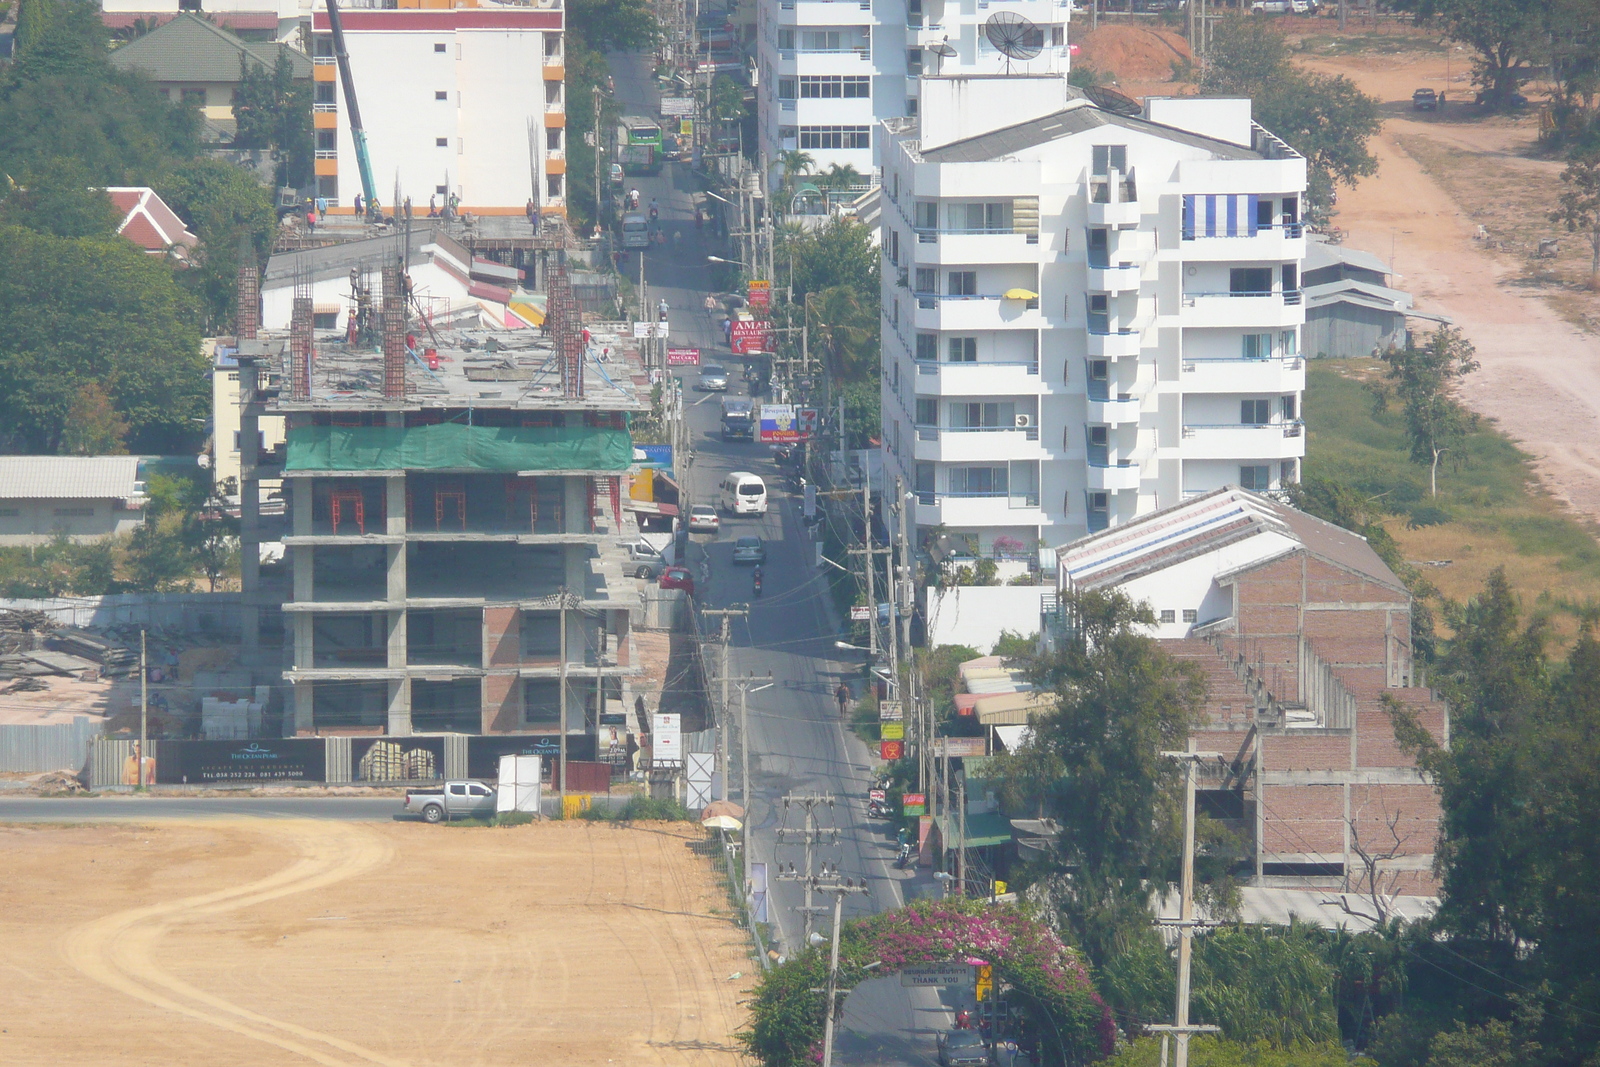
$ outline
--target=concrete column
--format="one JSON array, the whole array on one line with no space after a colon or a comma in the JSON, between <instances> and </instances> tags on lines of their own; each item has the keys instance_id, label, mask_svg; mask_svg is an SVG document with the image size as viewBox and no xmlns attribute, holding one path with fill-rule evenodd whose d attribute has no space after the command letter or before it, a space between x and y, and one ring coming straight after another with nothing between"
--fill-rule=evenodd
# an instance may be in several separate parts
<instances>
[{"instance_id":1,"label":"concrete column","mask_svg":"<svg viewBox=\"0 0 1600 1067\"><path fill-rule=\"evenodd\" d=\"M259 504L258 451L259 417L247 403L255 393L256 369L253 365L240 365L241 425L241 472L239 489L241 505L241 557L242 653L245 663L252 668L259 667L260 650L259 545L261 538L259 526ZM218 448L225 447L226 442L220 442Z\"/></svg>"},{"instance_id":2,"label":"concrete column","mask_svg":"<svg viewBox=\"0 0 1600 1067\"><path fill-rule=\"evenodd\" d=\"M312 669L314 661L313 634L313 618L309 613L297 613L290 615L293 625L294 665L297 669Z\"/></svg>"},{"instance_id":3,"label":"concrete column","mask_svg":"<svg viewBox=\"0 0 1600 1067\"><path fill-rule=\"evenodd\" d=\"M588 510L588 490L587 479L574 476L562 477L564 508L564 533L588 533L590 529L591 517Z\"/></svg>"},{"instance_id":4,"label":"concrete column","mask_svg":"<svg viewBox=\"0 0 1600 1067\"><path fill-rule=\"evenodd\" d=\"M314 547L297 544L290 549L293 581L292 598L293 603L310 603L314 598Z\"/></svg>"},{"instance_id":5,"label":"concrete column","mask_svg":"<svg viewBox=\"0 0 1600 1067\"><path fill-rule=\"evenodd\" d=\"M389 699L387 723L387 734L394 736L410 736L412 732L410 678L389 681Z\"/></svg>"},{"instance_id":6,"label":"concrete column","mask_svg":"<svg viewBox=\"0 0 1600 1067\"><path fill-rule=\"evenodd\" d=\"M310 734L314 731L313 692L312 683L301 682L294 684L293 691L294 704L293 711L293 734Z\"/></svg>"},{"instance_id":7,"label":"concrete column","mask_svg":"<svg viewBox=\"0 0 1600 1067\"><path fill-rule=\"evenodd\" d=\"M292 532L296 536L308 536L312 535L313 496L311 479L304 477L285 479L290 488L290 499L293 518Z\"/></svg>"}]
</instances>

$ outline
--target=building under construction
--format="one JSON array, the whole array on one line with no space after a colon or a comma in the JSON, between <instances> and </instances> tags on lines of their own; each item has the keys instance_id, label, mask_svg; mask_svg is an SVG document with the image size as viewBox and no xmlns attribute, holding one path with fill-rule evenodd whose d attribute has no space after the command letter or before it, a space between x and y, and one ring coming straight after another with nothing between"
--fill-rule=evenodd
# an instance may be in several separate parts
<instances>
[{"instance_id":1,"label":"building under construction","mask_svg":"<svg viewBox=\"0 0 1600 1067\"><path fill-rule=\"evenodd\" d=\"M269 336L259 331L249 277L241 277L241 506L246 649L265 668L274 657L271 637L281 625L287 695L283 734L542 733L588 733L623 721L623 677L630 673L628 624L639 594L621 570L623 480L633 460L629 414L643 409L627 363L600 363L586 357L578 306L560 268L549 271L545 331L435 331L420 315L398 260L352 291L350 326L331 335L316 332L309 275L296 294L290 331ZM283 448L258 454L255 421L268 414L286 417ZM283 478L285 505L283 520L261 516L260 483ZM279 540L285 562L263 569L258 545Z\"/></svg>"}]
</instances>

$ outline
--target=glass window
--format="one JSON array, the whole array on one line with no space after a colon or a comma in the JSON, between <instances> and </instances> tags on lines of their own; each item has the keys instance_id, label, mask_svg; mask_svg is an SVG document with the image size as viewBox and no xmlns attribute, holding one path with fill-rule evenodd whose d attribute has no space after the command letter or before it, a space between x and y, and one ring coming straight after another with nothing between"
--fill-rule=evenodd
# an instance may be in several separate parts
<instances>
[{"instance_id":1,"label":"glass window","mask_svg":"<svg viewBox=\"0 0 1600 1067\"><path fill-rule=\"evenodd\" d=\"M1281 332L1280 339L1281 354L1287 359L1298 355L1297 340L1297 332L1293 330Z\"/></svg>"},{"instance_id":2,"label":"glass window","mask_svg":"<svg viewBox=\"0 0 1600 1067\"><path fill-rule=\"evenodd\" d=\"M937 229L937 201L918 200L914 205L914 225L920 229Z\"/></svg>"},{"instance_id":3,"label":"glass window","mask_svg":"<svg viewBox=\"0 0 1600 1067\"><path fill-rule=\"evenodd\" d=\"M433 48L434 53L439 54L446 52L446 44L442 43L434 43Z\"/></svg>"},{"instance_id":4,"label":"glass window","mask_svg":"<svg viewBox=\"0 0 1600 1067\"><path fill-rule=\"evenodd\" d=\"M1241 401L1241 425L1264 425L1270 422L1270 405L1267 399L1247 399Z\"/></svg>"},{"instance_id":5,"label":"glass window","mask_svg":"<svg viewBox=\"0 0 1600 1067\"><path fill-rule=\"evenodd\" d=\"M335 104L335 83L329 82L317 82L315 90L315 103L322 104Z\"/></svg>"},{"instance_id":6,"label":"glass window","mask_svg":"<svg viewBox=\"0 0 1600 1067\"><path fill-rule=\"evenodd\" d=\"M1176 622L1176 613L1175 609L1164 609L1160 611L1159 622L1163 624L1170 624Z\"/></svg>"},{"instance_id":7,"label":"glass window","mask_svg":"<svg viewBox=\"0 0 1600 1067\"><path fill-rule=\"evenodd\" d=\"M931 334L917 334L916 339L916 361L937 362L937 335Z\"/></svg>"},{"instance_id":8,"label":"glass window","mask_svg":"<svg viewBox=\"0 0 1600 1067\"><path fill-rule=\"evenodd\" d=\"M954 363L976 361L976 337L949 337L947 343L947 361Z\"/></svg>"},{"instance_id":9,"label":"glass window","mask_svg":"<svg viewBox=\"0 0 1600 1067\"><path fill-rule=\"evenodd\" d=\"M1097 145L1092 147L1092 174L1099 176L1108 176L1112 170L1125 173L1127 169L1126 162L1126 146L1116 145Z\"/></svg>"},{"instance_id":10,"label":"glass window","mask_svg":"<svg viewBox=\"0 0 1600 1067\"><path fill-rule=\"evenodd\" d=\"M1198 619L1198 613L1197 609L1183 609L1182 614L1182 621L1186 623L1195 623Z\"/></svg>"},{"instance_id":11,"label":"glass window","mask_svg":"<svg viewBox=\"0 0 1600 1067\"><path fill-rule=\"evenodd\" d=\"M953 494L971 496L1007 496L1008 473L1006 467L981 467L977 466L965 467L958 466L950 469L950 490Z\"/></svg>"},{"instance_id":12,"label":"glass window","mask_svg":"<svg viewBox=\"0 0 1600 1067\"><path fill-rule=\"evenodd\" d=\"M780 100L794 100L796 97L796 79L793 77L783 77L778 79L777 84L777 95Z\"/></svg>"},{"instance_id":13,"label":"glass window","mask_svg":"<svg viewBox=\"0 0 1600 1067\"><path fill-rule=\"evenodd\" d=\"M1286 486L1294 484L1298 481L1296 466L1297 460L1286 460L1281 463L1280 468L1280 486Z\"/></svg>"},{"instance_id":14,"label":"glass window","mask_svg":"<svg viewBox=\"0 0 1600 1067\"><path fill-rule=\"evenodd\" d=\"M1281 396L1281 410L1284 421L1295 421L1298 417L1297 413L1298 407L1298 396L1294 394Z\"/></svg>"},{"instance_id":15,"label":"glass window","mask_svg":"<svg viewBox=\"0 0 1600 1067\"><path fill-rule=\"evenodd\" d=\"M1247 334L1243 336L1242 354L1244 359L1267 359L1271 357L1272 351L1272 334Z\"/></svg>"},{"instance_id":16,"label":"glass window","mask_svg":"<svg viewBox=\"0 0 1600 1067\"><path fill-rule=\"evenodd\" d=\"M1096 381L1103 382L1108 381L1109 361L1103 360L1091 360L1089 363L1089 372L1088 376L1091 381Z\"/></svg>"},{"instance_id":17,"label":"glass window","mask_svg":"<svg viewBox=\"0 0 1600 1067\"><path fill-rule=\"evenodd\" d=\"M1240 467L1240 487L1246 490L1257 492L1266 492L1270 487L1270 467L1266 465L1249 465Z\"/></svg>"},{"instance_id":18,"label":"glass window","mask_svg":"<svg viewBox=\"0 0 1600 1067\"><path fill-rule=\"evenodd\" d=\"M938 422L938 402L936 398L919 398L916 402L916 424L920 426L936 426Z\"/></svg>"},{"instance_id":19,"label":"glass window","mask_svg":"<svg viewBox=\"0 0 1600 1067\"><path fill-rule=\"evenodd\" d=\"M919 493L935 493L935 467L933 463L917 462L914 474L915 482L915 491Z\"/></svg>"},{"instance_id":20,"label":"glass window","mask_svg":"<svg viewBox=\"0 0 1600 1067\"><path fill-rule=\"evenodd\" d=\"M977 294L976 271L950 271L948 275L948 294L952 296L972 296Z\"/></svg>"},{"instance_id":21,"label":"glass window","mask_svg":"<svg viewBox=\"0 0 1600 1067\"><path fill-rule=\"evenodd\" d=\"M1271 295L1272 287L1272 270L1266 266L1258 268L1231 268L1230 273L1230 294L1237 296Z\"/></svg>"}]
</instances>

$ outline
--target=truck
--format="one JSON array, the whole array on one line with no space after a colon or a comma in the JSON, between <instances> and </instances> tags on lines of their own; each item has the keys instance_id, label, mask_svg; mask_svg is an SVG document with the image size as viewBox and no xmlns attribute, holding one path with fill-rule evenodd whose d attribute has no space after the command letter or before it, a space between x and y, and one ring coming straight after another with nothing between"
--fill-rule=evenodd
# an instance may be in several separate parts
<instances>
[{"instance_id":1,"label":"truck","mask_svg":"<svg viewBox=\"0 0 1600 1067\"><path fill-rule=\"evenodd\" d=\"M752 400L727 396L722 400L721 427L721 436L724 441L741 440L749 441L754 439L754 416Z\"/></svg>"},{"instance_id":2,"label":"truck","mask_svg":"<svg viewBox=\"0 0 1600 1067\"><path fill-rule=\"evenodd\" d=\"M659 146L646 144L619 144L616 150L616 159L622 166L626 175L655 175L660 172L662 158Z\"/></svg>"},{"instance_id":3,"label":"truck","mask_svg":"<svg viewBox=\"0 0 1600 1067\"><path fill-rule=\"evenodd\" d=\"M628 212L623 214L621 224L622 247L627 250L648 249L651 243L651 238L649 222L644 214L639 212Z\"/></svg>"},{"instance_id":4,"label":"truck","mask_svg":"<svg viewBox=\"0 0 1600 1067\"><path fill-rule=\"evenodd\" d=\"M402 806L408 814L419 814L427 823L440 823L456 818L490 818L496 814L496 790L480 781L470 780L450 780L435 786L408 789Z\"/></svg>"}]
</instances>

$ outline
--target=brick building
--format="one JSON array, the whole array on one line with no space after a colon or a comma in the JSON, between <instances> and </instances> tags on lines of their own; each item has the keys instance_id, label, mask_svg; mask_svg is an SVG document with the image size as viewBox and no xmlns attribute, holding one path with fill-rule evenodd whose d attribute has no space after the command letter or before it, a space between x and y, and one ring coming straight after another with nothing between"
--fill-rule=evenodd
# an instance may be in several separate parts
<instances>
[{"instance_id":1,"label":"brick building","mask_svg":"<svg viewBox=\"0 0 1600 1067\"><path fill-rule=\"evenodd\" d=\"M1262 495L1224 487L1060 548L1059 591L1115 586L1151 606L1158 618L1152 632L1175 657L1197 663L1210 683L1197 749L1224 753L1227 760L1202 772L1201 809L1231 825L1251 844L1256 886L1318 888L1355 894L1432 895L1438 889L1431 870L1439 817L1438 795L1396 743L1386 700L1411 707L1436 738L1448 740L1448 709L1426 689L1414 686L1408 590L1361 537ZM1070 623L1058 610L1045 618L1047 639L1057 639Z\"/></svg>"}]
</instances>

